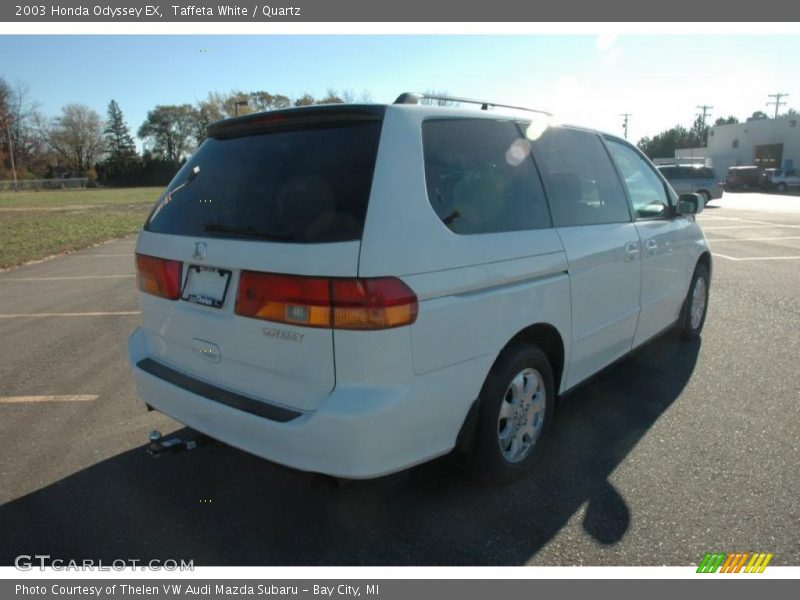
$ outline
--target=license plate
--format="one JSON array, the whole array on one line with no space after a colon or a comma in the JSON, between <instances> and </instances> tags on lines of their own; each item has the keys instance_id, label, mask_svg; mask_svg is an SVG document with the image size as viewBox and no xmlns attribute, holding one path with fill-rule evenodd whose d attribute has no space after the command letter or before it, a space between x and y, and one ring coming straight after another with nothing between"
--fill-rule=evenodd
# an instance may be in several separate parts
<instances>
[{"instance_id":1,"label":"license plate","mask_svg":"<svg viewBox=\"0 0 800 600\"><path fill-rule=\"evenodd\" d=\"M204 266L190 265L188 271L181 298L182 300L220 309L224 302L230 281L231 271Z\"/></svg>"}]
</instances>

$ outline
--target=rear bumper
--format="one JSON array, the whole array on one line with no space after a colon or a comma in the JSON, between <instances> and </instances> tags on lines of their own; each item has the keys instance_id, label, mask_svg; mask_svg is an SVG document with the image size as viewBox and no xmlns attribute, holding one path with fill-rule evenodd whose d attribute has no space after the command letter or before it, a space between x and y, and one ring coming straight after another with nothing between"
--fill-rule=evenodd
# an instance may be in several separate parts
<instances>
[{"instance_id":1,"label":"rear bumper","mask_svg":"<svg viewBox=\"0 0 800 600\"><path fill-rule=\"evenodd\" d=\"M442 373L425 381L423 385L338 385L318 410L299 413L298 417L282 422L254 414L215 400L170 382L140 367L140 363L147 359L143 332L139 328L129 337L128 350L138 396L151 407L210 437L258 456L296 469L355 479L373 478L401 470L449 452L454 446L461 425L474 398L464 397L443 398L438 379L446 380L461 373ZM475 373L475 360L451 368ZM491 357L486 357L482 362L491 363Z\"/></svg>"}]
</instances>

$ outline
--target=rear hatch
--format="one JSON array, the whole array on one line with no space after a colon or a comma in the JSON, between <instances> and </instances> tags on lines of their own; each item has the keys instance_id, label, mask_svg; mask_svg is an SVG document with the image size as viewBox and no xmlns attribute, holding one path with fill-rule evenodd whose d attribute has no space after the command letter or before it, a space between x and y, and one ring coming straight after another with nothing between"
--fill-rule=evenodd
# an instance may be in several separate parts
<instances>
[{"instance_id":1,"label":"rear hatch","mask_svg":"<svg viewBox=\"0 0 800 600\"><path fill-rule=\"evenodd\" d=\"M313 278L356 277L361 236L372 182L384 110L384 106L330 106L270 112L224 121L209 127L208 138L181 168L149 216L137 243L140 288L151 292L141 294L142 323L150 358L207 383L261 400L303 410L314 410L335 386L333 328L307 326L315 311L285 303L286 313L271 321L253 313L247 305L258 292L253 281L280 287L279 293L290 295ZM159 277L168 277L174 273L174 292L159 290Z\"/></svg>"}]
</instances>

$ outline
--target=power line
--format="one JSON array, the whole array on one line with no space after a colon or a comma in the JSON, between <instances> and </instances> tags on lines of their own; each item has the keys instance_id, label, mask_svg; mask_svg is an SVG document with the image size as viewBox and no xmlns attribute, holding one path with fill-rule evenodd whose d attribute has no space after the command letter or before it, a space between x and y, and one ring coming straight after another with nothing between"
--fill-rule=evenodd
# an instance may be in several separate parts
<instances>
[{"instance_id":1,"label":"power line","mask_svg":"<svg viewBox=\"0 0 800 600\"><path fill-rule=\"evenodd\" d=\"M775 101L766 103L767 106L771 105L775 105L775 118L777 118L779 113L779 107L786 104L786 102L782 102L781 99L790 96L786 93L777 93L775 94L769 94L768 97L775 98Z\"/></svg>"},{"instance_id":2,"label":"power line","mask_svg":"<svg viewBox=\"0 0 800 600\"><path fill-rule=\"evenodd\" d=\"M634 115L631 113L622 113L619 115L624 117L623 126L624 134L624 138L627 139L628 137L628 129L629 117L630 117Z\"/></svg>"}]
</instances>

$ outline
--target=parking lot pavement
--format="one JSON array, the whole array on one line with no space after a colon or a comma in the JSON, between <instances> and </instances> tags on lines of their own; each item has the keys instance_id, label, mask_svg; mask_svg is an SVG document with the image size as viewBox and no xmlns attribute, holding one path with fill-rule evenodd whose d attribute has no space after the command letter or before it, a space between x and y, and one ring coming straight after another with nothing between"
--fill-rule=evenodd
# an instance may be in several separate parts
<instances>
[{"instance_id":1,"label":"parking lot pavement","mask_svg":"<svg viewBox=\"0 0 800 600\"><path fill-rule=\"evenodd\" d=\"M172 431L181 425L155 413L147 413L135 398L125 358L125 340L137 321L130 239L0 274L0 337L3 341L0 389L0 564L11 564L17 554L47 554L61 558L185 558L199 565L490 564L587 564L648 565L696 563L708 550L774 552L773 564L800 563L800 441L800 388L796 368L800 349L800 259L800 221L800 210L770 211L739 197L710 206L700 217L715 255L709 314L701 343L686 343L667 333L562 400L548 451L531 477L510 487L490 488L460 473L450 456L391 477L338 487L325 477L291 471L226 447L212 447L154 460L142 449L148 430ZM98 279L54 279L98 275Z\"/></svg>"}]
</instances>

